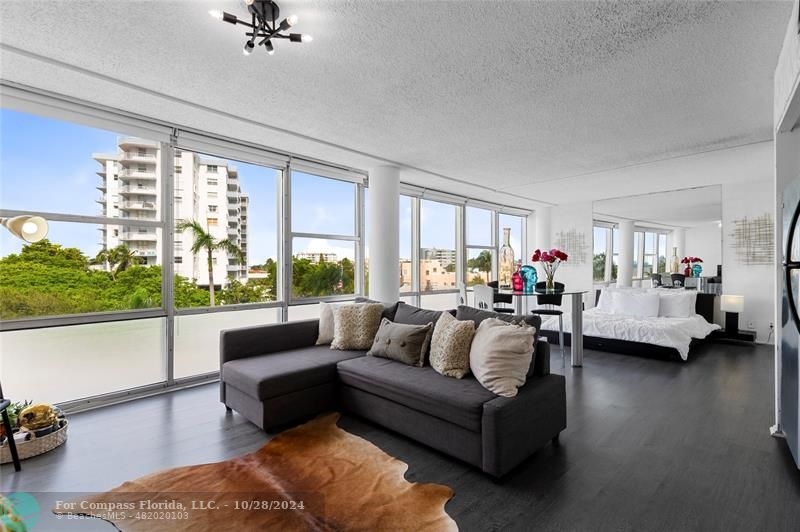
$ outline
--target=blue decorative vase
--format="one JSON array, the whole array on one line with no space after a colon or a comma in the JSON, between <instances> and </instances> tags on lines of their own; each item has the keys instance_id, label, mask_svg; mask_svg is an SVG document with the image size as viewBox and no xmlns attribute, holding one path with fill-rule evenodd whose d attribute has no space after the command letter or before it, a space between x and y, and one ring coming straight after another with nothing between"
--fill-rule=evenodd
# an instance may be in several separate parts
<instances>
[{"instance_id":1,"label":"blue decorative vase","mask_svg":"<svg viewBox=\"0 0 800 532\"><path fill-rule=\"evenodd\" d=\"M694 264L692 267L692 277L698 278L701 276L702 270L702 266L699 264Z\"/></svg>"},{"instance_id":2,"label":"blue decorative vase","mask_svg":"<svg viewBox=\"0 0 800 532\"><path fill-rule=\"evenodd\" d=\"M538 276L536 268L530 265L525 265L521 267L520 272L523 278L524 282L524 291L527 293L533 293L535 290L535 286L538 280Z\"/></svg>"}]
</instances>

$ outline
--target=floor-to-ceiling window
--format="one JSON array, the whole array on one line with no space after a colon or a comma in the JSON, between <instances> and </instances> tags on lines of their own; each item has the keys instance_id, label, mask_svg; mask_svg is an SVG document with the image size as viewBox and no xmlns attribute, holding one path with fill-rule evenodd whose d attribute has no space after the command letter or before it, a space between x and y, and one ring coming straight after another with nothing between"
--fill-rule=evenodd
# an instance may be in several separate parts
<instances>
[{"instance_id":1,"label":"floor-to-ceiling window","mask_svg":"<svg viewBox=\"0 0 800 532\"><path fill-rule=\"evenodd\" d=\"M467 206L465 210L466 231L465 240L466 255L465 270L462 281L468 286L487 283L495 278L496 264L496 249L494 211L475 207Z\"/></svg>"}]
</instances>

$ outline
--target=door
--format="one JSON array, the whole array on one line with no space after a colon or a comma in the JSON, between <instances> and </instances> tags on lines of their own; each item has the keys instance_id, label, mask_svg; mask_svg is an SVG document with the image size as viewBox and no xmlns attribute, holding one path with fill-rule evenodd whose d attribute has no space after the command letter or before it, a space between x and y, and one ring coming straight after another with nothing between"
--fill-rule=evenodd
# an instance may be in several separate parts
<instances>
[{"instance_id":1,"label":"door","mask_svg":"<svg viewBox=\"0 0 800 532\"><path fill-rule=\"evenodd\" d=\"M800 312L798 308L800 297L800 229L798 222L800 218L800 178L789 184L784 191L783 200L783 255L784 276L783 283L782 312L781 371L780 393L781 399L781 424L795 462L800 466L800 451L798 439L798 402L800 398L798 386L798 361L800 350Z\"/></svg>"}]
</instances>

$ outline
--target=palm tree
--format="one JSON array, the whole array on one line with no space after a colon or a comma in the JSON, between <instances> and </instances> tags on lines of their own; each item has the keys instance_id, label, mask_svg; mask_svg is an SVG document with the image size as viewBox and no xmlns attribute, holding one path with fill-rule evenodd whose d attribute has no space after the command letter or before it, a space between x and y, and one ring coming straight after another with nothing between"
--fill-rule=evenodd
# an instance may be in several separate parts
<instances>
[{"instance_id":1,"label":"palm tree","mask_svg":"<svg viewBox=\"0 0 800 532\"><path fill-rule=\"evenodd\" d=\"M125 270L131 266L139 263L141 259L136 254L135 250L131 250L126 244L122 244L114 248L101 250L89 263L93 265L107 265L112 277L112 280L116 280L116 275L120 272Z\"/></svg>"},{"instance_id":2,"label":"palm tree","mask_svg":"<svg viewBox=\"0 0 800 532\"><path fill-rule=\"evenodd\" d=\"M213 251L224 251L227 255L235 260L240 264L245 261L244 254L241 248L228 239L218 240L196 220L183 220L176 225L176 231L181 232L188 230L192 232L193 240L191 250L193 254L198 254L205 250L207 257L207 262L209 282L210 303L211 307L215 305L215 293L213 275Z\"/></svg>"}]
</instances>

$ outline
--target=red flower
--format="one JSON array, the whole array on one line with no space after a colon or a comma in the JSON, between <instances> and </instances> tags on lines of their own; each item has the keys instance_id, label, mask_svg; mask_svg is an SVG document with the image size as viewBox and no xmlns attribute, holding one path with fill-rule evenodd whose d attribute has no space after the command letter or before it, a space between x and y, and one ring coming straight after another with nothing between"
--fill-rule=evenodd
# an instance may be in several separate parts
<instances>
[{"instance_id":1,"label":"red flower","mask_svg":"<svg viewBox=\"0 0 800 532\"><path fill-rule=\"evenodd\" d=\"M689 264L691 262L689 257L685 257L681 260L681 264Z\"/></svg>"},{"instance_id":2,"label":"red flower","mask_svg":"<svg viewBox=\"0 0 800 532\"><path fill-rule=\"evenodd\" d=\"M702 263L703 261L702 259L698 257L694 257L693 263L694 262Z\"/></svg>"},{"instance_id":3,"label":"red flower","mask_svg":"<svg viewBox=\"0 0 800 532\"><path fill-rule=\"evenodd\" d=\"M568 255L564 252L560 250L555 250L554 254L559 260L563 261L567 261L568 257Z\"/></svg>"},{"instance_id":4,"label":"red flower","mask_svg":"<svg viewBox=\"0 0 800 532\"><path fill-rule=\"evenodd\" d=\"M536 249L533 254L531 258L531 261L534 262L539 262L541 258L541 251L540 249Z\"/></svg>"}]
</instances>

